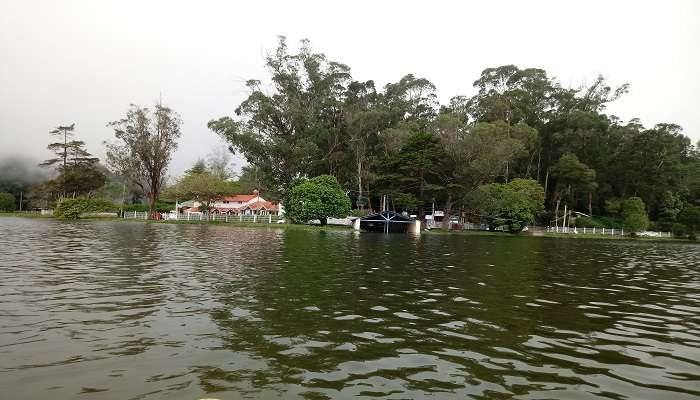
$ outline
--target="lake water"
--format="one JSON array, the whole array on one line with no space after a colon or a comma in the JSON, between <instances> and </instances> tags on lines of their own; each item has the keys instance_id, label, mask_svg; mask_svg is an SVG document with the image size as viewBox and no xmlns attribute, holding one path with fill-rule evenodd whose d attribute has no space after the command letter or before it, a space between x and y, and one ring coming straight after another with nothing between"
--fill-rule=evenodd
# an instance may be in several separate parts
<instances>
[{"instance_id":1,"label":"lake water","mask_svg":"<svg viewBox=\"0 0 700 400\"><path fill-rule=\"evenodd\" d=\"M237 228L209 225L146 224L135 222L76 222L0 217L0 399L180 399L215 398L296 399L425 399L700 399L700 246L694 244L479 236L356 234L352 232Z\"/></svg>"}]
</instances>

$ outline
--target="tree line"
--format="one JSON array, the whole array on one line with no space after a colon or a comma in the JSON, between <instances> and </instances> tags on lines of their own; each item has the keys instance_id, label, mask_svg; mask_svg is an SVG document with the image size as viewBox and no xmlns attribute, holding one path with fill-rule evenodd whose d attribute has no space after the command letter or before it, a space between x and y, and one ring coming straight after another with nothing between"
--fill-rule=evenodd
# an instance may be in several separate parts
<instances>
[{"instance_id":1,"label":"tree line","mask_svg":"<svg viewBox=\"0 0 700 400\"><path fill-rule=\"evenodd\" d=\"M269 85L259 80L248 80L249 95L234 109L234 114L209 121L209 128L228 142L231 151L242 155L248 163L237 180L210 162L190 171L166 192L167 197L199 196L205 203L223 191L258 189L272 199L285 199L293 185L320 175L333 176L350 197L351 207L361 213L380 209L380 199L385 198L390 209L423 215L434 208L473 220L486 219L488 223L559 223L564 208L597 218L623 220L625 204L638 210L638 198L646 215L668 231L675 224L695 227L700 205L700 151L675 123L662 123L646 128L637 118L626 122L606 113L606 107L629 91L629 85L611 86L602 76L581 87L566 87L542 69L506 65L485 69L474 82L474 96L455 96L443 105L437 101L437 89L429 80L409 74L380 88L372 81L353 80L350 67L313 50L308 41L302 41L297 52L292 52L282 36L276 50L266 57ZM153 109L132 105L124 118L110 123L115 140L107 144L106 168L84 149L84 142L73 139L74 125L59 126L51 133L60 139L48 146L55 156L44 164L57 168L57 177L34 190L45 198L98 194L144 196L153 212L164 190L167 170L182 130L178 113L158 102Z\"/></svg>"},{"instance_id":2,"label":"tree line","mask_svg":"<svg viewBox=\"0 0 700 400\"><path fill-rule=\"evenodd\" d=\"M664 123L645 128L637 118L626 122L605 112L607 105L626 94L629 84L613 87L601 76L590 84L574 88L566 87L542 69L507 65L485 69L473 84L477 93L471 97L455 96L446 104L438 104L435 85L426 79L409 74L378 89L373 81L354 81L349 67L312 50L309 41L302 41L298 53L291 52L284 38L280 38L278 48L265 59L271 85L264 85L258 80L247 81L249 95L235 110L235 114L210 121L209 128L228 141L234 151L239 152L258 173L265 190L283 197L295 179L327 174L335 177L350 195L354 209L379 209L379 199L387 194L391 208L423 215L435 204L448 214L458 212L475 217L486 213L478 200L485 184L507 184L515 179L532 180L542 187L544 209L537 216L540 223L553 223L563 206L594 216L621 216L623 202L630 197L639 197L651 219L673 221L684 208L697 207L700 200L700 153L677 124Z\"/></svg>"}]
</instances>

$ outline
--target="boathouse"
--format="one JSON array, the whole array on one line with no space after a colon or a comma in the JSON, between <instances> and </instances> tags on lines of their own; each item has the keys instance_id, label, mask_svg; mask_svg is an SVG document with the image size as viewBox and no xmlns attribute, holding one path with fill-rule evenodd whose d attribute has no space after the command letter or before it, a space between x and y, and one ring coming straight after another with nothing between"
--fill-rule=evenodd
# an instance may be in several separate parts
<instances>
[{"instance_id":1,"label":"boathouse","mask_svg":"<svg viewBox=\"0 0 700 400\"><path fill-rule=\"evenodd\" d=\"M360 228L367 231L378 232L383 232L387 233L391 232L406 233L411 225L415 222L413 218L391 211L385 211L367 216L360 218Z\"/></svg>"}]
</instances>

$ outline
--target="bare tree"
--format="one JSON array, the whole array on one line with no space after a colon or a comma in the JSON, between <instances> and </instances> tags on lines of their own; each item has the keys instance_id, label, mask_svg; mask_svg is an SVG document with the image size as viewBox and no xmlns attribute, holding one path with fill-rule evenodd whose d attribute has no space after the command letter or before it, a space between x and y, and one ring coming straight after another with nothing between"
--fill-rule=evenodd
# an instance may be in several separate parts
<instances>
[{"instance_id":1,"label":"bare tree","mask_svg":"<svg viewBox=\"0 0 700 400\"><path fill-rule=\"evenodd\" d=\"M111 170L140 189L148 199L149 207L149 214L153 216L172 154L177 147L177 140L181 135L180 129L182 122L178 114L171 109L161 104L156 104L153 112L147 108L132 104L124 119L109 123L108 126L113 127L117 143L106 143L107 149L107 163Z\"/></svg>"}]
</instances>

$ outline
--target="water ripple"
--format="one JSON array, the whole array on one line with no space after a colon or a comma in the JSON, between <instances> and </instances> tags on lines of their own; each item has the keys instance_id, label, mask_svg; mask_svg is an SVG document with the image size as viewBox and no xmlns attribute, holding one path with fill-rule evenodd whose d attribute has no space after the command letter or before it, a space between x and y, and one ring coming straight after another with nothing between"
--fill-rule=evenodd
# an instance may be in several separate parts
<instances>
[{"instance_id":1,"label":"water ripple","mask_svg":"<svg viewBox=\"0 0 700 400\"><path fill-rule=\"evenodd\" d=\"M700 395L700 247L691 244L515 238L382 235L264 229L237 229L215 226L98 222L69 223L42 219L1 218L0 223L0 385L3 398L102 399L287 398L310 399L386 398L565 399L699 399Z\"/></svg>"}]
</instances>

